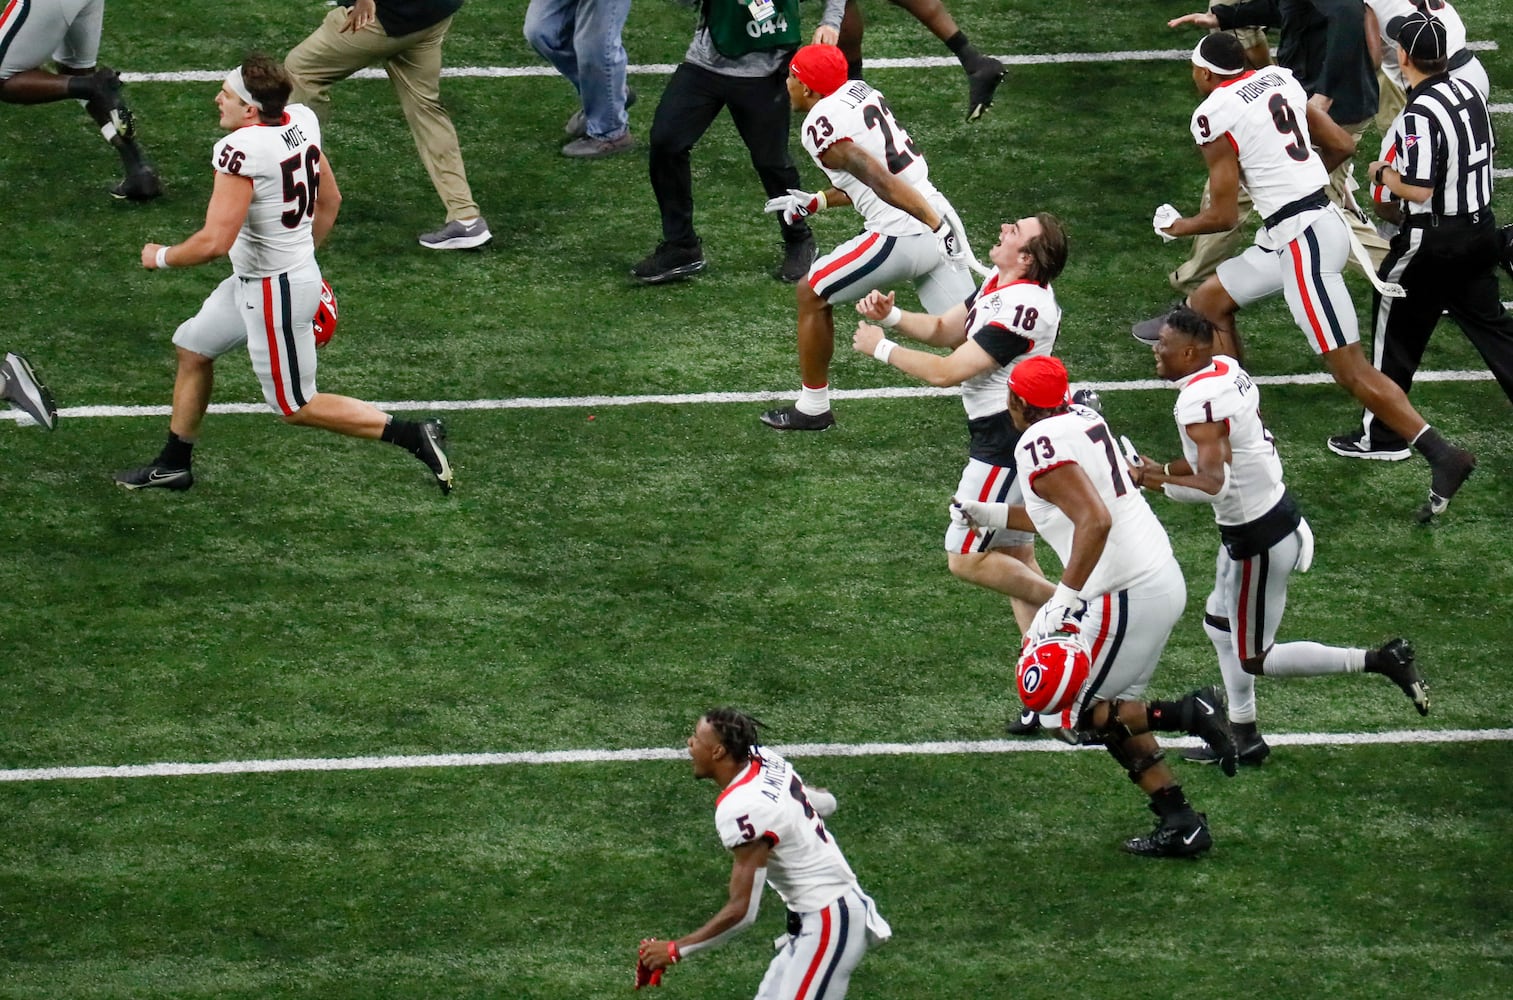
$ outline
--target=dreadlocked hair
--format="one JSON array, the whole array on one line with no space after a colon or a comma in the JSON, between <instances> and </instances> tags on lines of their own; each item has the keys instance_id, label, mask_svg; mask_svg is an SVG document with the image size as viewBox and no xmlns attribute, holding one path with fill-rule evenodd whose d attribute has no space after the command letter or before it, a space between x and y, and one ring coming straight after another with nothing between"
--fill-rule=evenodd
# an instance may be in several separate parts
<instances>
[{"instance_id":1,"label":"dreadlocked hair","mask_svg":"<svg viewBox=\"0 0 1513 1000\"><path fill-rule=\"evenodd\" d=\"M703 717L715 731L717 737L734 761L743 761L749 759L759 742L758 729L765 725L759 720L732 707L711 709Z\"/></svg>"}]
</instances>

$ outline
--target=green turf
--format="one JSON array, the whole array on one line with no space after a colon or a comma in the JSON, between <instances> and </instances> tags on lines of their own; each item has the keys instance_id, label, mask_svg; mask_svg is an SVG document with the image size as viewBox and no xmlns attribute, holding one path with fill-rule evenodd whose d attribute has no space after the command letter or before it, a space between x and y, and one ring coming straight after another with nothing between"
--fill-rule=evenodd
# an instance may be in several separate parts
<instances>
[{"instance_id":1,"label":"green turf","mask_svg":"<svg viewBox=\"0 0 1513 1000\"><path fill-rule=\"evenodd\" d=\"M996 738L1015 703L1008 668L1017 637L1001 599L950 579L939 544L965 441L956 399L841 400L829 434L777 436L757 423L758 402L449 412L459 490L444 500L402 451L280 427L270 415L211 415L188 495L122 493L109 472L150 459L165 434L164 417L65 418L55 435L0 420L0 767L679 745L701 708L736 702L769 720L774 742ZM0 784L0 997L597 997L623 994L637 938L686 932L718 908L728 864L710 827L713 789L690 782L685 763L652 763ZM853 997L1009 997L1049 990L1083 996L1505 996L1512 992L1509 743L1286 749L1236 780L1178 765L1219 846L1201 864L1167 865L1123 857L1116 843L1149 823L1139 797L1102 753L799 761L807 777L842 796L832 827L898 934L859 970ZM481 254L432 254L413 242L442 216L385 82L341 83L325 144L347 200L321 265L342 298L342 332L321 357L321 388L383 401L795 390L792 291L767 277L781 251L743 147L722 120L693 154L708 273L679 287L639 288L626 271L658 238L644 154L572 164L556 153L572 96L560 79L447 79L472 186L497 239ZM1432 421L1478 449L1482 468L1439 525L1410 523L1427 481L1422 463L1343 463L1321 447L1357 413L1336 388L1265 386L1266 416L1319 541L1315 571L1294 581L1282 637L1361 645L1409 635L1433 684L1434 714L1423 720L1379 677L1261 683L1262 719L1273 733L1506 728L1513 464L1507 399L1487 381L1420 384L1413 397ZM872 72L984 250L999 219L1049 208L1073 233L1060 354L1083 381L1150 378L1152 359L1124 331L1171 300L1164 276L1185 250L1150 235L1149 212L1164 200L1192 212L1203 174L1185 124L1196 99L1181 62L1016 67L986 119L966 127L957 69ZM138 84L128 90L169 195L148 207L109 202L114 160L71 103L0 111L0 197L5 203L0 349L26 352L66 406L166 404L173 379L171 336L227 268L144 273L140 244L185 238L200 222L209 190L215 84ZM134 72L224 68L251 44L284 52L326 9L309 1L201 6L112 2L104 58ZM1161 25L1181 8L952 0L949 6L985 51L1018 54L1182 47L1192 38ZM1188 577L1189 603L1152 690L1172 695L1218 678L1198 618L1217 542L1209 511L1154 500ZM734 945L676 969L668 996L751 996L781 911L770 897L760 925ZM451 65L536 65L520 35L521 4L473 2L459 16L447 49ZM1242 317L1255 374L1317 370L1279 301ZM1176 454L1168 393L1105 391L1108 419L1152 455ZM676 62L688 42L688 11L641 0L626 35L633 64ZM945 51L893 6L867 4L871 56L940 55ZM844 314L832 382L838 389L904 385L899 373L851 353ZM1481 361L1447 322L1424 367L1481 369ZM1472 38L1513 39L1503 4L1466 0ZM230 357L218 371L217 401L258 400L248 365ZM644 142L663 79L639 74L632 128ZM856 217L841 210L815 220L822 248L853 235ZM1497 100L1513 90L1513 56L1484 52Z\"/></svg>"}]
</instances>

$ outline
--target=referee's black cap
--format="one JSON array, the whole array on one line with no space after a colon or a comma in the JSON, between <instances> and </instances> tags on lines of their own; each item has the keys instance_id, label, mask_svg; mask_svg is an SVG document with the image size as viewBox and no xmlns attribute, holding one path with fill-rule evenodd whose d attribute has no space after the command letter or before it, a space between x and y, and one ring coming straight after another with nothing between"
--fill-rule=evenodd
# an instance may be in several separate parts
<instances>
[{"instance_id":1,"label":"referee's black cap","mask_svg":"<svg viewBox=\"0 0 1513 1000\"><path fill-rule=\"evenodd\" d=\"M1446 29L1440 20L1421 11L1416 11L1410 14L1394 17L1387 24L1387 35L1397 41L1414 60L1420 62L1446 59L1449 55Z\"/></svg>"}]
</instances>

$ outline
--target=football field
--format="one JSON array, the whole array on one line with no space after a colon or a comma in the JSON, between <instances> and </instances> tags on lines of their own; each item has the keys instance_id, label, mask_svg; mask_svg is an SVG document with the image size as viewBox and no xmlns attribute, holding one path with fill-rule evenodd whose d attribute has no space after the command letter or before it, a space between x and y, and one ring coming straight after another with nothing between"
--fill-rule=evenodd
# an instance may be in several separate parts
<instances>
[{"instance_id":1,"label":"football field","mask_svg":"<svg viewBox=\"0 0 1513 1000\"><path fill-rule=\"evenodd\" d=\"M1513 993L1513 539L1513 409L1448 319L1432 343L1412 399L1431 421L1478 452L1480 469L1437 524L1412 523L1429 478L1423 462L1351 463L1323 447L1358 419L1357 407L1326 380L1279 300L1243 312L1242 329L1289 479L1319 541L1313 572L1294 578L1282 638L1371 647L1400 634L1415 643L1434 703L1427 719L1379 676L1258 682L1271 760L1234 778L1176 760L1183 788L1212 824L1215 849L1197 863L1130 858L1117 845L1151 825L1143 800L1105 753L1004 738L1019 636L1003 599L950 577L940 543L966 443L961 402L850 350L851 321L837 310L836 429L821 435L774 434L756 414L797 391L793 290L769 277L782 249L744 148L723 118L693 152L697 221L710 267L693 282L647 289L627 274L659 238L644 149L657 99L692 30L693 13L665 0L638 0L627 27L637 152L577 163L558 154L574 97L520 38L525 0L471 0L453 25L444 91L494 243L479 253L432 253L414 242L444 219L387 82L369 77L338 84L323 144L346 198L320 265L341 298L341 330L320 356L320 388L447 420L458 489L444 498L401 450L280 425L241 356L222 361L188 493L120 491L110 473L149 461L166 435L175 330L229 270L225 263L160 273L139 268L142 243L182 241L205 217L219 77L253 46L281 56L325 15L320 0L227 4L109 0L101 61L119 67L167 196L144 206L109 199L118 166L76 105L0 106L0 350L25 353L54 391L63 416L52 435L0 412L0 998L602 998L628 994L637 941L688 933L723 904L730 863L713 830L714 787L692 781L682 743L703 709L729 703L758 714L807 779L840 798L829 827L896 934L853 978L854 998L1507 996ZM1165 277L1187 251L1150 233L1157 204L1194 213L1205 172L1187 129L1196 98L1182 55L1196 36L1163 26L1188 5L947 0L976 45L1012 64L995 107L964 125L965 79L933 36L896 7L867 0L869 80L886 93L984 257L1000 221L1047 209L1071 232L1059 349L1076 383L1097 386L1110 424L1153 456L1177 455L1172 398L1127 328L1173 301ZM1150 693L1169 698L1219 677L1200 619L1217 541L1210 511L1156 499L1190 594ZM754 929L669 973L660 995L714 999L753 996L783 917L771 892ZM1496 0L1457 3L1491 77L1501 135L1513 135L1513 12ZM838 209L813 220L822 251L854 235L858 217ZM1503 177L1495 205L1513 222L1513 178ZM1350 277L1364 319L1370 288ZM1358 176L1379 141L1362 139Z\"/></svg>"}]
</instances>

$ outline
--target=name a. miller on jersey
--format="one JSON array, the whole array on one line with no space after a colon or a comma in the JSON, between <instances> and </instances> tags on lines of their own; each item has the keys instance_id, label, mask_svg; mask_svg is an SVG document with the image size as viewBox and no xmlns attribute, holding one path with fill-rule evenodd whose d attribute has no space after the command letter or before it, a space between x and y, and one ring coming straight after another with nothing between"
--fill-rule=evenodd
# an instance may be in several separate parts
<instances>
[{"instance_id":1,"label":"name a. miller on jersey","mask_svg":"<svg viewBox=\"0 0 1513 1000\"><path fill-rule=\"evenodd\" d=\"M289 150L292 150L304 145L307 141L299 125L295 123L279 134Z\"/></svg>"},{"instance_id":2,"label":"name a. miller on jersey","mask_svg":"<svg viewBox=\"0 0 1513 1000\"><path fill-rule=\"evenodd\" d=\"M1286 82L1285 78L1268 74L1258 76L1238 88L1235 93L1244 103L1250 103L1270 90L1283 86Z\"/></svg>"}]
</instances>

